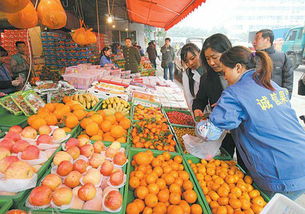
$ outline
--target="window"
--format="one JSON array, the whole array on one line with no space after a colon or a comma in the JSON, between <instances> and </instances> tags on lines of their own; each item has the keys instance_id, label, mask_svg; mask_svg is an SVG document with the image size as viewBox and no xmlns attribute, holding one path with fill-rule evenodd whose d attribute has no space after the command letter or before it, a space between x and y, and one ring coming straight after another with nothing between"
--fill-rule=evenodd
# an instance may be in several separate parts
<instances>
[{"instance_id":1,"label":"window","mask_svg":"<svg viewBox=\"0 0 305 214\"><path fill-rule=\"evenodd\" d=\"M302 28L298 30L301 30L299 32L298 39L301 39L303 34L303 32Z\"/></svg>"},{"instance_id":2,"label":"window","mask_svg":"<svg viewBox=\"0 0 305 214\"><path fill-rule=\"evenodd\" d=\"M289 39L287 40L291 41L294 41L296 38L297 31L295 30L293 30L289 35Z\"/></svg>"}]
</instances>

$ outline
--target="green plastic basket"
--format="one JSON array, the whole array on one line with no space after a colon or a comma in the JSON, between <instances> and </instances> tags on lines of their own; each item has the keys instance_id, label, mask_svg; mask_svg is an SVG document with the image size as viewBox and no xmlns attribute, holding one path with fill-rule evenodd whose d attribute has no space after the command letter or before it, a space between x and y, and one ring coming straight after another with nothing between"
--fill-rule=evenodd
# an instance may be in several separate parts
<instances>
[{"instance_id":1,"label":"green plastic basket","mask_svg":"<svg viewBox=\"0 0 305 214\"><path fill-rule=\"evenodd\" d=\"M0 198L0 214L4 214L5 213L10 209L13 204L12 200L1 200Z\"/></svg>"},{"instance_id":2,"label":"green plastic basket","mask_svg":"<svg viewBox=\"0 0 305 214\"><path fill-rule=\"evenodd\" d=\"M132 190L127 183L125 186L125 190L123 204L123 213L125 213L127 205L127 204L131 202L135 199L134 194ZM134 168L131 164L131 162L133 158L133 156L140 152L145 151L144 149L132 148L129 151L128 161L129 160L127 171L127 181L129 181L129 177L130 173L134 170ZM196 204L197 203L202 206L203 213L207 213L207 210L205 205L203 201L200 196L200 192L198 190L192 177L190 176L190 179L194 186L194 190L198 197ZM187 166L186 167L186 162L183 158L183 164L185 169L189 174L190 175L190 172ZM153 155L156 156L161 154L165 151L153 151ZM169 153L171 154L171 158L181 154L175 153Z\"/></svg>"},{"instance_id":3,"label":"green plastic basket","mask_svg":"<svg viewBox=\"0 0 305 214\"><path fill-rule=\"evenodd\" d=\"M178 112L184 113L188 115L191 115L191 112L186 110L173 109L169 109L163 108L162 109L164 115L167 119L170 124L174 126L184 128L184 127L189 128L194 128L194 126L190 125L179 124L171 123L167 114L167 112L177 111Z\"/></svg>"},{"instance_id":4,"label":"green plastic basket","mask_svg":"<svg viewBox=\"0 0 305 214\"><path fill-rule=\"evenodd\" d=\"M194 156L184 156L185 161L186 159L186 164L189 169L190 173L193 178L198 189L199 193L201 196L204 203L207 208L208 213L212 214L211 208L210 207L206 199L205 195L202 190L198 181L189 163L188 164L188 160L191 160L195 164L200 162L201 160L201 159ZM253 184L252 184L255 189L259 190L261 195L267 203L268 202L270 201L270 197L264 193L261 189L260 190L254 182ZM239 166L237 165L242 172L246 175L245 171ZM215 158L213 159L217 159L219 158Z\"/></svg>"},{"instance_id":5,"label":"green plastic basket","mask_svg":"<svg viewBox=\"0 0 305 214\"><path fill-rule=\"evenodd\" d=\"M27 121L28 117L23 115L14 115L10 113L11 112L5 110L4 108L0 106L0 128L4 131L8 131L8 129L12 126L16 125L20 125L20 126L24 127L27 125Z\"/></svg>"}]
</instances>

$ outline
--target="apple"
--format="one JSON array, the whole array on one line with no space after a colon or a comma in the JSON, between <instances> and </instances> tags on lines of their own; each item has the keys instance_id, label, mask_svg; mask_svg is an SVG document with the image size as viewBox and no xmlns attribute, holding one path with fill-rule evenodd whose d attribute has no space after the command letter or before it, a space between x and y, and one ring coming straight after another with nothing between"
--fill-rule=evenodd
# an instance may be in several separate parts
<instances>
[{"instance_id":1,"label":"apple","mask_svg":"<svg viewBox=\"0 0 305 214\"><path fill-rule=\"evenodd\" d=\"M47 134L43 134L39 136L36 142L37 145L42 144L52 144L52 137Z\"/></svg>"},{"instance_id":2,"label":"apple","mask_svg":"<svg viewBox=\"0 0 305 214\"><path fill-rule=\"evenodd\" d=\"M11 152L13 153L17 153L22 152L29 146L31 145L26 141L22 140L18 140L18 142L17 140L13 146L12 145Z\"/></svg>"},{"instance_id":3,"label":"apple","mask_svg":"<svg viewBox=\"0 0 305 214\"><path fill-rule=\"evenodd\" d=\"M115 141L110 145L110 148L115 149L117 152L121 147L121 143L116 141Z\"/></svg>"},{"instance_id":4,"label":"apple","mask_svg":"<svg viewBox=\"0 0 305 214\"><path fill-rule=\"evenodd\" d=\"M21 126L16 125L14 126L13 126L9 128L9 132L13 132L18 133L20 134L22 131L23 130Z\"/></svg>"},{"instance_id":5,"label":"apple","mask_svg":"<svg viewBox=\"0 0 305 214\"><path fill-rule=\"evenodd\" d=\"M106 154L105 152L106 157L113 158L114 156L118 151L115 149L109 147L106 151Z\"/></svg>"},{"instance_id":6,"label":"apple","mask_svg":"<svg viewBox=\"0 0 305 214\"><path fill-rule=\"evenodd\" d=\"M110 176L114 168L113 164L108 160L105 160L101 166L100 172L105 176Z\"/></svg>"},{"instance_id":7,"label":"apple","mask_svg":"<svg viewBox=\"0 0 305 214\"><path fill-rule=\"evenodd\" d=\"M49 205L51 201L52 197L52 191L50 187L46 186L39 186L35 188L34 188L31 192L28 198L29 203L34 206L40 206Z\"/></svg>"},{"instance_id":8,"label":"apple","mask_svg":"<svg viewBox=\"0 0 305 214\"><path fill-rule=\"evenodd\" d=\"M20 140L21 138L20 134L15 132L10 131L5 135L5 139L8 138L13 140L14 141Z\"/></svg>"},{"instance_id":9,"label":"apple","mask_svg":"<svg viewBox=\"0 0 305 214\"><path fill-rule=\"evenodd\" d=\"M65 176L69 174L73 169L73 164L69 161L65 161L67 160L63 161L58 165L57 172L57 174L61 176Z\"/></svg>"},{"instance_id":10,"label":"apple","mask_svg":"<svg viewBox=\"0 0 305 214\"><path fill-rule=\"evenodd\" d=\"M65 151L70 154L74 161L75 160L80 156L80 149L76 146L72 146L74 147L70 147Z\"/></svg>"},{"instance_id":11,"label":"apple","mask_svg":"<svg viewBox=\"0 0 305 214\"><path fill-rule=\"evenodd\" d=\"M90 140L86 138L83 137L79 139L79 145L78 146L80 147L86 145L86 144L90 144Z\"/></svg>"},{"instance_id":12,"label":"apple","mask_svg":"<svg viewBox=\"0 0 305 214\"><path fill-rule=\"evenodd\" d=\"M38 159L39 157L40 151L36 146L32 145L31 145L27 147L26 148L22 153L21 158L21 159L26 160L31 160Z\"/></svg>"},{"instance_id":13,"label":"apple","mask_svg":"<svg viewBox=\"0 0 305 214\"><path fill-rule=\"evenodd\" d=\"M74 188L73 187L72 193L73 191L73 200L71 204L70 209L82 209L85 202L81 200L78 196L78 191L81 187L82 186L78 186Z\"/></svg>"},{"instance_id":14,"label":"apple","mask_svg":"<svg viewBox=\"0 0 305 214\"><path fill-rule=\"evenodd\" d=\"M33 128L29 126L28 126L24 128L21 133L21 136L25 138L35 139L37 136L37 131Z\"/></svg>"},{"instance_id":15,"label":"apple","mask_svg":"<svg viewBox=\"0 0 305 214\"><path fill-rule=\"evenodd\" d=\"M79 185L80 184L80 180L82 176L82 174L80 172L76 171L71 171L67 176L64 181L64 184L69 187L72 188L73 188Z\"/></svg>"},{"instance_id":16,"label":"apple","mask_svg":"<svg viewBox=\"0 0 305 214\"><path fill-rule=\"evenodd\" d=\"M94 185L98 185L100 183L101 175L98 169L92 168L88 170L88 171L83 178L83 183L90 183Z\"/></svg>"},{"instance_id":17,"label":"apple","mask_svg":"<svg viewBox=\"0 0 305 214\"><path fill-rule=\"evenodd\" d=\"M3 147L7 148L10 152L11 150L11 149L15 142L14 143L13 139L8 138L4 138L0 143L0 146Z\"/></svg>"},{"instance_id":18,"label":"apple","mask_svg":"<svg viewBox=\"0 0 305 214\"><path fill-rule=\"evenodd\" d=\"M80 154L85 156L86 157L91 157L93 155L94 151L93 145L91 144L87 144L81 147L80 148Z\"/></svg>"},{"instance_id":19,"label":"apple","mask_svg":"<svg viewBox=\"0 0 305 214\"><path fill-rule=\"evenodd\" d=\"M57 188L53 193L52 198L55 205L60 206L70 204L71 200L72 200L73 194L71 189L67 187L59 187L61 188Z\"/></svg>"},{"instance_id":20,"label":"apple","mask_svg":"<svg viewBox=\"0 0 305 214\"><path fill-rule=\"evenodd\" d=\"M4 158L5 159L0 160L0 172L3 173L4 173L9 166L14 162L15 162L19 160L17 156L8 156Z\"/></svg>"},{"instance_id":21,"label":"apple","mask_svg":"<svg viewBox=\"0 0 305 214\"><path fill-rule=\"evenodd\" d=\"M26 211L18 209L11 209L13 210L9 210L6 214L27 214Z\"/></svg>"},{"instance_id":22,"label":"apple","mask_svg":"<svg viewBox=\"0 0 305 214\"><path fill-rule=\"evenodd\" d=\"M125 162L126 162L127 158L124 152L119 152L117 153L116 153L113 159L114 164L122 166Z\"/></svg>"},{"instance_id":23,"label":"apple","mask_svg":"<svg viewBox=\"0 0 305 214\"><path fill-rule=\"evenodd\" d=\"M92 200L94 197L95 199L96 193L96 189L94 185L90 183L88 183L84 185L78 190L78 196L81 200L85 201Z\"/></svg>"},{"instance_id":24,"label":"apple","mask_svg":"<svg viewBox=\"0 0 305 214\"><path fill-rule=\"evenodd\" d=\"M105 150L105 146L103 142L101 141L96 141L93 145L95 154L96 153L100 153Z\"/></svg>"},{"instance_id":25,"label":"apple","mask_svg":"<svg viewBox=\"0 0 305 214\"><path fill-rule=\"evenodd\" d=\"M35 169L32 166L25 162L20 160L17 161L12 163L11 163L5 172L5 178L8 179L27 179L32 178L33 174L35 173Z\"/></svg>"},{"instance_id":26,"label":"apple","mask_svg":"<svg viewBox=\"0 0 305 214\"><path fill-rule=\"evenodd\" d=\"M66 138L66 134L65 130L61 128L58 128L54 130L53 135L53 139L57 141Z\"/></svg>"},{"instance_id":27,"label":"apple","mask_svg":"<svg viewBox=\"0 0 305 214\"><path fill-rule=\"evenodd\" d=\"M52 129L47 125L42 125L44 126L39 127L38 131L40 135L44 135L43 134L49 135L51 133Z\"/></svg>"},{"instance_id":28,"label":"apple","mask_svg":"<svg viewBox=\"0 0 305 214\"><path fill-rule=\"evenodd\" d=\"M1 160L6 157L9 156L11 155L9 154L11 154L9 149L6 147L1 146L1 143L0 145L0 160Z\"/></svg>"},{"instance_id":29,"label":"apple","mask_svg":"<svg viewBox=\"0 0 305 214\"><path fill-rule=\"evenodd\" d=\"M43 180L41 184L45 186L47 186L53 191L62 184L62 179L56 174L48 174Z\"/></svg>"},{"instance_id":30,"label":"apple","mask_svg":"<svg viewBox=\"0 0 305 214\"><path fill-rule=\"evenodd\" d=\"M76 161L75 161L73 165L73 170L79 171L80 173L84 173L86 170L88 166L88 165L87 161L83 160L84 159L80 159Z\"/></svg>"},{"instance_id":31,"label":"apple","mask_svg":"<svg viewBox=\"0 0 305 214\"><path fill-rule=\"evenodd\" d=\"M113 190L111 191L106 195L104 203L107 208L109 208L109 209L114 211L120 208L122 204L122 196L119 191Z\"/></svg>"},{"instance_id":32,"label":"apple","mask_svg":"<svg viewBox=\"0 0 305 214\"><path fill-rule=\"evenodd\" d=\"M124 173L119 171L117 171L113 173L110 176L110 182L113 186L117 186L123 183L124 177Z\"/></svg>"},{"instance_id":33,"label":"apple","mask_svg":"<svg viewBox=\"0 0 305 214\"><path fill-rule=\"evenodd\" d=\"M96 153L94 153L91 158L90 157L89 163L93 168L97 168L104 162L105 158L103 155Z\"/></svg>"},{"instance_id":34,"label":"apple","mask_svg":"<svg viewBox=\"0 0 305 214\"><path fill-rule=\"evenodd\" d=\"M75 138L71 138L66 142L65 146L67 150L68 149L71 147L78 146L79 144L79 140Z\"/></svg>"},{"instance_id":35,"label":"apple","mask_svg":"<svg viewBox=\"0 0 305 214\"><path fill-rule=\"evenodd\" d=\"M66 161L71 161L72 159L71 155L69 153L62 151L60 151L56 153L53 160L54 165L58 165L63 161L68 160Z\"/></svg>"}]
</instances>

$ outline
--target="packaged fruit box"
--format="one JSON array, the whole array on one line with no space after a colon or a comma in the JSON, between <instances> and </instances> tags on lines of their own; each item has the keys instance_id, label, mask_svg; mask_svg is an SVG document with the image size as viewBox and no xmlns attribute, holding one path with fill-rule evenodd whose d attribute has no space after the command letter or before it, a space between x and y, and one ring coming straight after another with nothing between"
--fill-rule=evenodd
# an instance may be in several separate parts
<instances>
[{"instance_id":1,"label":"packaged fruit box","mask_svg":"<svg viewBox=\"0 0 305 214\"><path fill-rule=\"evenodd\" d=\"M0 99L0 105L5 109L15 115L19 115L23 114L22 110L20 109L18 105L16 105L12 98L10 96L6 96Z\"/></svg>"},{"instance_id":2,"label":"packaged fruit box","mask_svg":"<svg viewBox=\"0 0 305 214\"><path fill-rule=\"evenodd\" d=\"M170 124L183 127L194 127L195 125L195 123L192 115L191 112L183 110L169 109L162 109L168 120Z\"/></svg>"},{"instance_id":3,"label":"packaged fruit box","mask_svg":"<svg viewBox=\"0 0 305 214\"><path fill-rule=\"evenodd\" d=\"M21 92L17 92L11 95L12 100L14 101L17 106L21 109L24 114L24 115L29 116L33 114L34 114L34 112L29 104L25 101L23 92L19 91Z\"/></svg>"},{"instance_id":4,"label":"packaged fruit box","mask_svg":"<svg viewBox=\"0 0 305 214\"><path fill-rule=\"evenodd\" d=\"M86 141L72 138L64 144L65 151L61 151L55 154L52 165L41 181L22 202L21 208L31 210L31 213L52 213L56 212L63 213L121 213L122 208L124 187L126 180L126 170L128 161L127 159L128 145L119 143L105 144L100 141L91 142L90 140Z\"/></svg>"},{"instance_id":5,"label":"packaged fruit box","mask_svg":"<svg viewBox=\"0 0 305 214\"><path fill-rule=\"evenodd\" d=\"M124 202L124 208L123 213L131 214L144 213L187 213L207 213L206 208L200 196L196 186L183 158L177 153L173 153L158 151L154 151L130 148L128 157L129 161L127 170L128 182L125 187Z\"/></svg>"},{"instance_id":6,"label":"packaged fruit box","mask_svg":"<svg viewBox=\"0 0 305 214\"><path fill-rule=\"evenodd\" d=\"M235 161L229 161L214 159L209 161L189 156L184 158L187 160L187 165L198 189L199 193L208 209L208 213L231 213L241 211L244 213L259 213L270 199L267 195L257 188L257 187L253 182L251 177L245 174L243 170L237 165Z\"/></svg>"},{"instance_id":7,"label":"packaged fruit box","mask_svg":"<svg viewBox=\"0 0 305 214\"><path fill-rule=\"evenodd\" d=\"M155 118L157 120L161 120L166 121L164 116L162 112L160 107L150 107L144 106L140 104L133 106L133 120L139 120Z\"/></svg>"}]
</instances>

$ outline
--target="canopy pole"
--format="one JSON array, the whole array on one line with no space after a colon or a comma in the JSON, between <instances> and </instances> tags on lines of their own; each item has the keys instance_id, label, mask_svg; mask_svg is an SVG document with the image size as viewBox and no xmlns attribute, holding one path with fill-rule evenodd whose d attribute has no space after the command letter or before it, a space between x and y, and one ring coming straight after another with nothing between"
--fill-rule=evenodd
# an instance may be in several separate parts
<instances>
[{"instance_id":1,"label":"canopy pole","mask_svg":"<svg viewBox=\"0 0 305 214\"><path fill-rule=\"evenodd\" d=\"M96 10L97 24L98 33L97 37L98 41L97 42L98 48L99 54L101 50L100 43L100 30L99 15L98 4L98 0L96 0Z\"/></svg>"}]
</instances>

